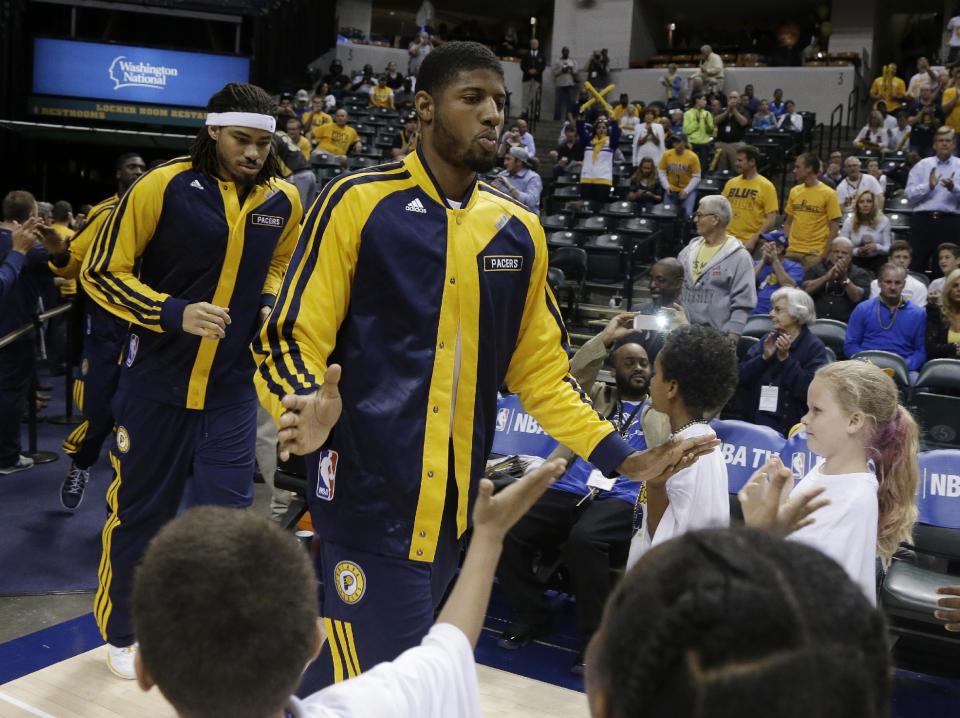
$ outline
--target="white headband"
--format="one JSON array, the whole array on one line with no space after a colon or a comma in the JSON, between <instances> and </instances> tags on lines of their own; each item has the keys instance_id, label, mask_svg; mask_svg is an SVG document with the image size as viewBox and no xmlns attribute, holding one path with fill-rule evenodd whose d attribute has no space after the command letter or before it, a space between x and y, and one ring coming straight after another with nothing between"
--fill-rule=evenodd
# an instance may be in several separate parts
<instances>
[{"instance_id":1,"label":"white headband","mask_svg":"<svg viewBox=\"0 0 960 718\"><path fill-rule=\"evenodd\" d=\"M208 126L237 126L263 130L273 133L276 128L276 120L273 116L255 113L239 112L226 112L222 113L208 113L205 124Z\"/></svg>"}]
</instances>

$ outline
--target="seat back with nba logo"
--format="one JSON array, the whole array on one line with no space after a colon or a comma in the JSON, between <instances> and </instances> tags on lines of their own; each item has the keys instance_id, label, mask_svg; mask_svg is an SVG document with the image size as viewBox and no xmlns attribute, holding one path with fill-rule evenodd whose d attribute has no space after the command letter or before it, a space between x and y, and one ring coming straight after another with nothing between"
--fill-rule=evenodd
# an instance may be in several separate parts
<instances>
[{"instance_id":1,"label":"seat back with nba logo","mask_svg":"<svg viewBox=\"0 0 960 718\"><path fill-rule=\"evenodd\" d=\"M527 413L516 395L504 395L499 399L492 453L500 456L519 455L545 458L557 447L557 441L548 435L531 415Z\"/></svg>"},{"instance_id":2,"label":"seat back with nba logo","mask_svg":"<svg viewBox=\"0 0 960 718\"><path fill-rule=\"evenodd\" d=\"M709 423L721 442L721 450L726 464L731 516L731 520L742 520L742 513L737 494L754 472L763 466L771 455L780 452L786 439L774 429L737 420L713 420Z\"/></svg>"},{"instance_id":3,"label":"seat back with nba logo","mask_svg":"<svg viewBox=\"0 0 960 718\"><path fill-rule=\"evenodd\" d=\"M960 648L960 638L945 631L942 622L933 616L939 596L937 592L938 587L960 584L956 569L960 561L960 450L936 450L920 453L919 458L920 479L917 494L918 519L909 546L917 555L926 554L926 558L918 560L916 555L894 558L881 589L880 602L889 620L890 630L895 634L953 646L953 650Z\"/></svg>"},{"instance_id":4,"label":"seat back with nba logo","mask_svg":"<svg viewBox=\"0 0 960 718\"><path fill-rule=\"evenodd\" d=\"M781 460L786 467L790 468L793 474L795 483L799 482L816 464L819 457L808 448L806 431L794 430L787 439L780 453Z\"/></svg>"}]
</instances>

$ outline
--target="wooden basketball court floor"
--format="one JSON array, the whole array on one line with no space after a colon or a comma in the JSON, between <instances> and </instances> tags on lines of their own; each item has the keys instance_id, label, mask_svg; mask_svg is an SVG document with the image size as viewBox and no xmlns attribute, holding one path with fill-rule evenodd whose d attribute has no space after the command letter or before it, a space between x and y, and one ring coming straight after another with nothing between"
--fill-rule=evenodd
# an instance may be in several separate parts
<instances>
[{"instance_id":1,"label":"wooden basketball court floor","mask_svg":"<svg viewBox=\"0 0 960 718\"><path fill-rule=\"evenodd\" d=\"M156 689L144 694L134 681L119 680L109 672L105 663L106 646L102 646L47 667L0 686L0 718L175 718L176 714ZM581 693L478 664L481 697L485 716L493 718L527 718L534 716L545 718L588 718L586 696Z\"/></svg>"}]
</instances>

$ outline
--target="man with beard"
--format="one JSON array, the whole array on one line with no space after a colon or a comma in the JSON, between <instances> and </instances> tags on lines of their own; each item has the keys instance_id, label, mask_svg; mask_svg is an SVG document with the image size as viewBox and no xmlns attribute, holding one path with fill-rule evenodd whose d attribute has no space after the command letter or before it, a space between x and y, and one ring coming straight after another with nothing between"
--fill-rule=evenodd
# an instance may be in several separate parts
<instances>
[{"instance_id":1,"label":"man with beard","mask_svg":"<svg viewBox=\"0 0 960 718\"><path fill-rule=\"evenodd\" d=\"M80 506L90 474L90 469L99 457L103 442L113 432L114 422L110 406L120 373L118 362L126 333L127 324L92 301L86 300L83 304L83 354L81 364L81 377L75 381L74 392L79 409L83 412L84 420L64 441L63 448L72 461L60 490L60 500L65 509L73 510ZM52 271L59 276L76 279L94 241L113 210L135 181L145 172L146 164L139 154L131 152L121 155L116 162L117 193L99 203L89 211L86 225L68 242L61 242L57 251L52 251L49 264Z\"/></svg>"},{"instance_id":2,"label":"man with beard","mask_svg":"<svg viewBox=\"0 0 960 718\"><path fill-rule=\"evenodd\" d=\"M134 569L153 535L176 514L184 498L188 505L211 504L245 508L252 502L257 401L252 379L255 367L248 345L272 307L295 244L302 209L296 188L277 178L279 163L271 149L277 110L270 96L256 85L230 83L210 98L206 121L191 148L190 156L163 163L137 181L109 217L87 255L81 275L85 291L105 309L129 323L113 407L116 431L110 457L115 476L107 494L108 509L94 614L102 634L109 644L108 665L117 676L133 679L136 647L130 605Z\"/></svg>"},{"instance_id":3,"label":"man with beard","mask_svg":"<svg viewBox=\"0 0 960 718\"><path fill-rule=\"evenodd\" d=\"M639 484L624 477L609 480L589 462L575 457L574 452L561 445L549 458L565 458L570 467L508 533L496 574L512 611L512 621L499 640L500 647L515 650L548 631L551 621L550 603L544 595L544 576L539 576L531 570L538 553L542 565L561 559L566 567L576 602L577 619L583 649L599 625L604 603L611 588L610 569L625 565L634 526ZM595 409L611 420L619 433L635 450L643 451L647 446L641 417L645 414L650 365L640 337L631 330L635 313L624 313L612 318L602 332L584 344L570 360L571 374L591 397ZM597 381L598 372L608 358L613 364L616 387ZM576 673L582 670L583 656L582 650L573 668Z\"/></svg>"},{"instance_id":4,"label":"man with beard","mask_svg":"<svg viewBox=\"0 0 960 718\"><path fill-rule=\"evenodd\" d=\"M449 42L430 52L419 69L415 105L421 128L420 144L403 161L353 172L328 183L306 219L276 307L253 347L262 360L256 379L261 399L279 422L280 455L307 454L310 508L321 543L318 560L323 583L322 609L329 637L317 664L321 682L353 676L418 644L432 624L435 610L455 572L463 533L494 436L498 389L505 385L548 432L610 476L624 474L635 480L656 479L707 450L711 442L674 443L640 455L593 408L569 372L566 332L546 280L548 252L538 216L477 176L493 168L506 94L502 65L486 47L472 42Z\"/></svg>"}]
</instances>

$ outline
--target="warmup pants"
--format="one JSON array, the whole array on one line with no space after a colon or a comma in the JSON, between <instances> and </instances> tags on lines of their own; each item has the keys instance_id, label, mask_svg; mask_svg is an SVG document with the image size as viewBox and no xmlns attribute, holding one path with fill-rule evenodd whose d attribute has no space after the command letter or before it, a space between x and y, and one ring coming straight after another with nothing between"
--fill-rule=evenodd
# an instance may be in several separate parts
<instances>
[{"instance_id":1,"label":"warmup pants","mask_svg":"<svg viewBox=\"0 0 960 718\"><path fill-rule=\"evenodd\" d=\"M324 618L327 640L317 661L321 685L325 686L355 676L381 662L392 660L406 650L418 645L434 623L436 610L453 578L459 562L461 544L456 535L456 484L451 466L435 560L430 563L377 554L350 548L348 536L340 543L322 540L317 558L317 571L322 584L320 613ZM316 453L307 459L308 476L317 477L318 459Z\"/></svg>"},{"instance_id":2,"label":"warmup pants","mask_svg":"<svg viewBox=\"0 0 960 718\"><path fill-rule=\"evenodd\" d=\"M29 336L0 349L0 468L11 466L17 463L21 452L21 421L29 388L35 360L33 335Z\"/></svg>"},{"instance_id":3,"label":"warmup pants","mask_svg":"<svg viewBox=\"0 0 960 718\"><path fill-rule=\"evenodd\" d=\"M575 598L578 625L585 643L599 626L604 604L612 588L610 570L625 564L633 531L633 507L627 502L613 498L594 500L577 507L582 496L558 490L548 490L508 533L498 568L497 575L516 622L532 626L542 625L550 621L550 605L544 594L544 586L533 572L533 562L536 554L561 558L568 571Z\"/></svg>"},{"instance_id":4,"label":"warmup pants","mask_svg":"<svg viewBox=\"0 0 960 718\"><path fill-rule=\"evenodd\" d=\"M112 646L128 646L135 641L131 612L131 599L134 570L152 537L175 516L184 497L187 505L215 505L244 508L252 503L257 404L255 398L217 409L195 410L161 403L131 394L122 381L113 403L116 431L110 458L115 477L107 492L109 514L102 533L103 547L94 612L101 634Z\"/></svg>"},{"instance_id":5,"label":"warmup pants","mask_svg":"<svg viewBox=\"0 0 960 718\"><path fill-rule=\"evenodd\" d=\"M83 414L85 420L72 431L64 441L63 450L80 469L89 469L97 460L104 441L113 431L114 422L111 404L115 394L120 373L118 361L120 349L112 344L99 343L89 337L85 343L81 367L81 377L74 382L74 403Z\"/></svg>"}]
</instances>

